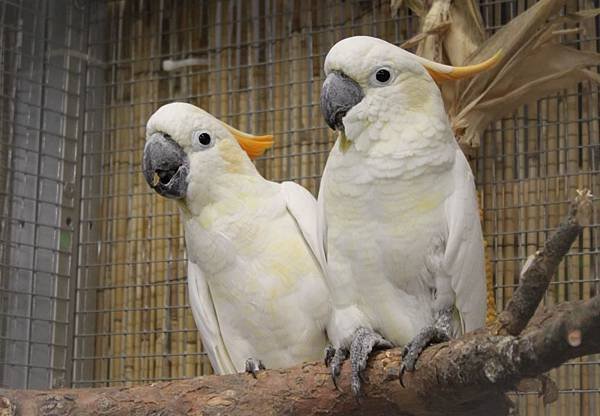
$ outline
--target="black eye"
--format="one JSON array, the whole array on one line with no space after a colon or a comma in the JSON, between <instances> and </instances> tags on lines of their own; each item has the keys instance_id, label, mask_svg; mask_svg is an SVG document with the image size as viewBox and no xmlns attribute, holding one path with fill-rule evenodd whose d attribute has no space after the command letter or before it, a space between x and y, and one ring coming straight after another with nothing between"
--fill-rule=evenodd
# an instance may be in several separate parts
<instances>
[{"instance_id":1,"label":"black eye","mask_svg":"<svg viewBox=\"0 0 600 416\"><path fill-rule=\"evenodd\" d=\"M211 142L211 137L208 133L204 132L198 136L198 139L199 143L205 146L208 146Z\"/></svg>"},{"instance_id":2,"label":"black eye","mask_svg":"<svg viewBox=\"0 0 600 416\"><path fill-rule=\"evenodd\" d=\"M384 83L388 81L391 77L391 75L389 71L385 69L381 69L377 71L375 76L376 80L382 83Z\"/></svg>"},{"instance_id":3,"label":"black eye","mask_svg":"<svg viewBox=\"0 0 600 416\"><path fill-rule=\"evenodd\" d=\"M214 142L211 136L208 132L204 131L194 131L192 137L192 144L195 149L202 150L213 146Z\"/></svg>"}]
</instances>

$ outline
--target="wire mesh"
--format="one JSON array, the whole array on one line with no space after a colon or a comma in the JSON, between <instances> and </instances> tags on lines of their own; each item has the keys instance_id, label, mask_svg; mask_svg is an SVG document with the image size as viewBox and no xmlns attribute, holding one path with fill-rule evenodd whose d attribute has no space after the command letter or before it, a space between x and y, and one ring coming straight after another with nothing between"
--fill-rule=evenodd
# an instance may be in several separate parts
<instances>
[{"instance_id":1,"label":"wire mesh","mask_svg":"<svg viewBox=\"0 0 600 416\"><path fill-rule=\"evenodd\" d=\"M76 272L76 244L73 244L78 222L77 174L81 108L79 95L83 93L83 67L80 59L68 51L80 52L83 47L83 11L58 1L52 9L45 1L2 1L0 5L0 112L0 205L1 209L0 252L0 385L35 388L64 385L67 374L71 301L72 277Z\"/></svg>"},{"instance_id":2,"label":"wire mesh","mask_svg":"<svg viewBox=\"0 0 600 416\"><path fill-rule=\"evenodd\" d=\"M18 387L44 387L64 383L79 387L114 385L178 379L212 372L187 303L184 242L176 205L150 192L140 173L145 121L158 106L174 100L190 101L229 123L252 133L274 133L276 147L256 163L268 180L295 180L316 193L321 172L333 140L320 115L319 100L325 54L342 37L363 34L377 36L398 44L417 33L419 20L404 8L393 18L388 1L186 0L60 2L60 8L42 1L0 0L2 15L0 163L2 226L0 233L0 384ZM599 120L598 86L584 84L531 104L489 127L473 162L484 212L484 227L495 280L494 291L497 307L501 309L517 284L519 268L559 221L576 187L588 186L597 191ZM535 391L515 395L521 414L600 414L600 374L597 357L588 357L565 365L551 374L559 386L559 401L545 409ZM546 304L589 297L598 292L597 216L592 227L585 231L561 267L546 298ZM535 2L520 0L480 0L480 10L490 34ZM583 49L598 51L598 20L591 20L583 32L562 37L562 41ZM599 6L597 1L569 1L565 12ZM40 326L50 331L46 337Z\"/></svg>"}]
</instances>

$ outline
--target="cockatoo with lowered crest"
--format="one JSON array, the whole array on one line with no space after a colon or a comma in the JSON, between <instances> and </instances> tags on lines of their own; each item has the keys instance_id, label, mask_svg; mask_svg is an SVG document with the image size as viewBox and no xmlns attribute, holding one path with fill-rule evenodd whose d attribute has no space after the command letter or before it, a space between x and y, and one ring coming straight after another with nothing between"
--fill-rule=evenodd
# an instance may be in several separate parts
<instances>
[{"instance_id":1,"label":"cockatoo with lowered crest","mask_svg":"<svg viewBox=\"0 0 600 416\"><path fill-rule=\"evenodd\" d=\"M498 56L476 66L455 68L429 61L377 38L358 36L339 41L328 53L325 63L326 78L321 95L321 108L328 125L340 134L330 154L322 177L319 198L319 221L328 267L327 277L333 303L332 315L327 330L334 348L327 356L334 380L339 373L340 364L349 354L352 365L352 390L356 395L360 393L360 374L372 349L378 347L405 346L402 372L413 369L418 355L429 344L484 325L486 306L483 242L472 171L454 139L436 81L461 78L484 70L494 64Z\"/></svg>"},{"instance_id":2,"label":"cockatoo with lowered crest","mask_svg":"<svg viewBox=\"0 0 600 416\"><path fill-rule=\"evenodd\" d=\"M271 136L253 136L236 130L195 106L184 103L172 103L163 106L152 115L147 124L143 163L143 173L150 186L160 195L178 200L184 228L188 260L188 285L190 305L206 351L216 373L225 374L244 371L256 372L263 364L269 368L280 368L321 358L327 342L325 327L330 305L329 297L323 276L321 247L317 239L316 199L306 190L293 182L276 183L265 180L258 172L249 158L258 156L273 143Z\"/></svg>"}]
</instances>

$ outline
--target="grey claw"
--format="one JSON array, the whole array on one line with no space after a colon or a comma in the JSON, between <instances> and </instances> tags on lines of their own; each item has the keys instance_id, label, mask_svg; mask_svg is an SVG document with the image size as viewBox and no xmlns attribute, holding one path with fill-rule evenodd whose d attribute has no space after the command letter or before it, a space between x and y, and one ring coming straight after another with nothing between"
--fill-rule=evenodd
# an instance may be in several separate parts
<instances>
[{"instance_id":1,"label":"grey claw","mask_svg":"<svg viewBox=\"0 0 600 416\"><path fill-rule=\"evenodd\" d=\"M334 375L332 372L332 381L336 390L340 392L344 392L343 391L339 386L337 382L337 379L339 375L339 371L337 375Z\"/></svg>"},{"instance_id":2,"label":"grey claw","mask_svg":"<svg viewBox=\"0 0 600 416\"><path fill-rule=\"evenodd\" d=\"M444 342L449 340L448 334L435 326L429 326L421 330L404 348L402 352L402 362L399 374L399 380L402 387L405 387L403 380L404 372L412 372L415 370L418 359L425 348L432 344Z\"/></svg>"},{"instance_id":3,"label":"grey claw","mask_svg":"<svg viewBox=\"0 0 600 416\"><path fill-rule=\"evenodd\" d=\"M379 334L367 328L359 328L355 334L351 344L350 355L350 359L352 367L352 373L351 386L353 395L357 398L362 395L361 387L363 379L362 373L366 367L369 356L374 349L384 349L391 348L393 345Z\"/></svg>"},{"instance_id":4,"label":"grey claw","mask_svg":"<svg viewBox=\"0 0 600 416\"><path fill-rule=\"evenodd\" d=\"M399 378L400 384L404 389L405 387L403 380L403 377L406 370L406 365L405 367L404 361L401 365L399 373Z\"/></svg>"},{"instance_id":5,"label":"grey claw","mask_svg":"<svg viewBox=\"0 0 600 416\"><path fill-rule=\"evenodd\" d=\"M362 384L359 383L359 384L355 386L353 383L351 386L352 394L357 404L360 405L361 403L361 399L363 396L362 388Z\"/></svg>"},{"instance_id":6,"label":"grey claw","mask_svg":"<svg viewBox=\"0 0 600 416\"><path fill-rule=\"evenodd\" d=\"M251 374L256 380L256 374L261 370L265 370L265 366L263 365L262 361L252 358L248 358L245 363L245 371Z\"/></svg>"},{"instance_id":7,"label":"grey claw","mask_svg":"<svg viewBox=\"0 0 600 416\"><path fill-rule=\"evenodd\" d=\"M348 356L348 350L344 348L335 349L331 348L335 351L329 362L329 366L332 379L333 383L335 387L338 391L342 391L338 385L337 380L341 372L341 366L344 360L346 360ZM327 354L326 357L327 360Z\"/></svg>"},{"instance_id":8,"label":"grey claw","mask_svg":"<svg viewBox=\"0 0 600 416\"><path fill-rule=\"evenodd\" d=\"M326 367L329 367L333 358L335 355L336 350L335 349L332 345L328 345L325 350L324 363Z\"/></svg>"},{"instance_id":9,"label":"grey claw","mask_svg":"<svg viewBox=\"0 0 600 416\"><path fill-rule=\"evenodd\" d=\"M360 399L363 395L362 390L362 382L364 381L361 373L356 374L352 373L351 390L354 397L358 404L360 404Z\"/></svg>"}]
</instances>

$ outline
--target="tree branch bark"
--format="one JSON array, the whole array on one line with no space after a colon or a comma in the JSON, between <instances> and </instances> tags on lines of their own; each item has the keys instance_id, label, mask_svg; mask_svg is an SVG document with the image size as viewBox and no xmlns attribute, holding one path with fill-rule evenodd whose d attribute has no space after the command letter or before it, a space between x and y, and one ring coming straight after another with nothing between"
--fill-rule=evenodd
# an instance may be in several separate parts
<instances>
[{"instance_id":1,"label":"tree branch bark","mask_svg":"<svg viewBox=\"0 0 600 416\"><path fill-rule=\"evenodd\" d=\"M567 218L545 245L524 267L520 284L498 325L469 333L458 339L429 347L419 358L416 371L405 375L405 388L401 387L398 378L401 361L400 348L380 352L371 359L364 375L365 396L358 404L350 392L350 365L344 365L339 384L343 391L334 388L327 368L322 363L310 363L284 370L270 370L259 373L257 379L245 374L226 376L210 376L174 382L158 383L151 385L93 389L67 389L44 391L18 390L0 390L0 416L27 415L142 414L149 415L266 415L275 414L298 415L378 415L431 416L474 415L497 416L508 414L511 404L504 394L514 389L521 380L536 377L570 359L600 352L600 295L586 301L567 302L541 312L531 318L542 297L554 270L584 225L588 223L591 210L591 194L583 190L574 201ZM545 377L541 384L546 387L550 382Z\"/></svg>"},{"instance_id":2,"label":"tree branch bark","mask_svg":"<svg viewBox=\"0 0 600 416\"><path fill-rule=\"evenodd\" d=\"M519 285L506 307L498 317L497 324L494 329L500 334L518 335L525 327L537 309L560 262L582 230L584 226L589 224L591 217L591 194L589 190L585 189L580 191L571 204L567 218L563 221L541 250L529 257L521 272L521 277Z\"/></svg>"}]
</instances>

